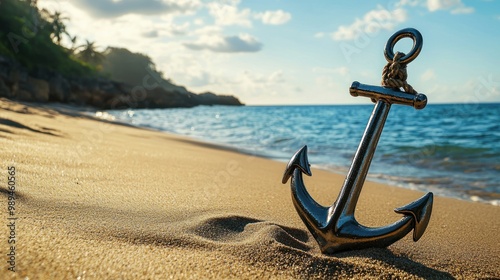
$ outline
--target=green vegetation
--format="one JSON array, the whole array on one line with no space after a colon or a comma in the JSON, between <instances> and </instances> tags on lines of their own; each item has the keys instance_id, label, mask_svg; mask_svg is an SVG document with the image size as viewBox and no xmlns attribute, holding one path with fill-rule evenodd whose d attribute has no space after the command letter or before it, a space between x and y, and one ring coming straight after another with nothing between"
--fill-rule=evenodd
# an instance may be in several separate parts
<instances>
[{"instance_id":1,"label":"green vegetation","mask_svg":"<svg viewBox=\"0 0 500 280\"><path fill-rule=\"evenodd\" d=\"M104 58L103 54L98 51L97 52L97 47L95 46L95 42L91 42L87 40L86 39L86 44L76 47L75 50L76 50L80 49L78 53L76 53L76 57L81 60L87 63L96 67L100 70L101 69L101 65L104 59Z\"/></svg>"},{"instance_id":2,"label":"green vegetation","mask_svg":"<svg viewBox=\"0 0 500 280\"><path fill-rule=\"evenodd\" d=\"M22 0L4 0L0 2L0 54L13 58L26 67L31 70L37 67L54 70L67 75L81 75L88 76L97 74L95 67L80 60L75 57L70 50L60 45L63 34L69 35L65 29L64 21L69 20L58 12L51 14L46 11L40 11L36 6L36 1Z\"/></svg>"},{"instance_id":3,"label":"green vegetation","mask_svg":"<svg viewBox=\"0 0 500 280\"><path fill-rule=\"evenodd\" d=\"M140 53L135 54L124 48L117 48L109 47L104 53L103 67L102 72L109 73L114 80L127 83L133 85L142 85L142 79L144 76L148 75L148 71L155 71L155 65L148 56Z\"/></svg>"},{"instance_id":4,"label":"green vegetation","mask_svg":"<svg viewBox=\"0 0 500 280\"><path fill-rule=\"evenodd\" d=\"M71 37L67 31L64 22L65 21L69 20L69 18L64 16L59 12L55 10L54 14L50 14L47 10L44 9L40 12L42 12L43 17L47 19L50 23L49 27L51 32L51 38L56 41L56 42L59 46L61 44L62 36L65 35L69 36L71 39Z\"/></svg>"},{"instance_id":5,"label":"green vegetation","mask_svg":"<svg viewBox=\"0 0 500 280\"><path fill-rule=\"evenodd\" d=\"M157 84L166 90L187 93L187 90L183 87L172 84L170 80L163 78L162 72L157 70L155 65L151 58L146 55L139 53L133 53L126 49L110 47L104 51L102 59L102 72L109 76L113 80L130 84L135 86L137 85L141 86L145 83L144 79L147 79L146 84Z\"/></svg>"},{"instance_id":6,"label":"green vegetation","mask_svg":"<svg viewBox=\"0 0 500 280\"><path fill-rule=\"evenodd\" d=\"M85 44L78 46L74 46L78 37L70 35L66 29L66 24L70 19L58 10L52 13L44 9L40 10L36 5L36 0L0 0L0 55L12 57L28 69L42 68L56 71L64 75L75 76L104 76L113 80L133 85L143 85L145 77L150 77L150 83L155 83L167 90L188 93L185 88L172 84L170 80L163 78L163 74L157 69L149 56L138 53L133 53L126 49L109 47L102 53L97 50L96 43L86 40ZM61 45L65 36L72 44L71 48L67 48Z\"/></svg>"}]
</instances>

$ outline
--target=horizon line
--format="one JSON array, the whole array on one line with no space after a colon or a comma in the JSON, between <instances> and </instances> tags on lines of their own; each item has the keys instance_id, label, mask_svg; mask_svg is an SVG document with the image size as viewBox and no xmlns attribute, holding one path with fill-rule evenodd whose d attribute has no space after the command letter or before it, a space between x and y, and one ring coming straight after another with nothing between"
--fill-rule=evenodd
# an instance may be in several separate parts
<instances>
[{"instance_id":1,"label":"horizon line","mask_svg":"<svg viewBox=\"0 0 500 280\"><path fill-rule=\"evenodd\" d=\"M319 104L301 104L297 103L299 104L242 104L245 106L264 107L269 106L362 106L373 105L374 103L357 104L355 103L341 103ZM490 102L454 102L456 103L448 102L442 102L428 103L427 106L432 105L430 106L437 105L500 105L500 101L494 101Z\"/></svg>"}]
</instances>

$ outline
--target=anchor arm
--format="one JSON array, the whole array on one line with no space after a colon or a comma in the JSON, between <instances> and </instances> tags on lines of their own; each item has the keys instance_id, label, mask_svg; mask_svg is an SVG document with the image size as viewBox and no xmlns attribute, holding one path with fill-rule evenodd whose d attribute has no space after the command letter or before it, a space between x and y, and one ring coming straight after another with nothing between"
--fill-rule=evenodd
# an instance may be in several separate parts
<instances>
[{"instance_id":1,"label":"anchor arm","mask_svg":"<svg viewBox=\"0 0 500 280\"><path fill-rule=\"evenodd\" d=\"M328 254L335 253L348 250L359 249L370 247L387 247L405 236L413 229L413 217L406 215L404 217L390 225L379 227L367 227L360 224L351 216L353 218L347 218L335 229L328 232L330 243L320 247L321 251Z\"/></svg>"},{"instance_id":2,"label":"anchor arm","mask_svg":"<svg viewBox=\"0 0 500 280\"><path fill-rule=\"evenodd\" d=\"M396 213L403 214L407 216L411 216L415 222L414 227L413 239L416 243L424 233L429 223L432 211L433 199L433 193L429 192L421 198L415 201L394 210Z\"/></svg>"},{"instance_id":3,"label":"anchor arm","mask_svg":"<svg viewBox=\"0 0 500 280\"><path fill-rule=\"evenodd\" d=\"M299 216L306 225L311 233L320 244L327 241L322 241L323 230L327 224L328 208L317 203L310 195L307 191L303 182L302 175L298 169L296 169L292 178L291 184L292 200Z\"/></svg>"},{"instance_id":4,"label":"anchor arm","mask_svg":"<svg viewBox=\"0 0 500 280\"><path fill-rule=\"evenodd\" d=\"M283 176L282 183L285 184L291 176L292 180L291 185L293 203L301 218L307 225L312 224L315 232L317 229L325 226L328 212L328 208L320 205L313 199L307 191L303 182L303 177L302 172L311 177L310 165L307 158L307 146L304 146L293 155L286 168Z\"/></svg>"},{"instance_id":5,"label":"anchor arm","mask_svg":"<svg viewBox=\"0 0 500 280\"><path fill-rule=\"evenodd\" d=\"M405 236L413 230L413 240L418 241L425 231L429 222L432 210L433 198L433 193L428 193L421 198L402 207L395 209L396 213L404 214L404 217L390 225L379 227L366 227L358 223L353 216L347 216L338 221L334 229L330 229L323 232L329 240L334 241L322 246L320 245L322 252L327 253L331 253L355 249L359 249L369 247L387 247Z\"/></svg>"}]
</instances>

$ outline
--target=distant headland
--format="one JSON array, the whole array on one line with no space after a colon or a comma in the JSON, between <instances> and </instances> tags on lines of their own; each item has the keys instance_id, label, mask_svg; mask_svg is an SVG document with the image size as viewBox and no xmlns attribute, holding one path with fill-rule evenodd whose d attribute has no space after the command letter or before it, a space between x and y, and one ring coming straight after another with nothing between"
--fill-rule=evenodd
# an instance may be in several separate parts
<instances>
[{"instance_id":1,"label":"distant headland","mask_svg":"<svg viewBox=\"0 0 500 280\"><path fill-rule=\"evenodd\" d=\"M88 41L82 45L76 45L77 37L69 34L66 30L65 22L70 20L58 11L51 13L45 9L39 10L35 1L7 0L0 2L0 74L0 96L16 100L35 102L55 102L94 107L101 109L158 108L194 107L200 105L243 105L236 97L228 95L219 95L209 92L195 94L165 78L155 65L151 58L144 54L134 53L124 48L109 47L103 52L97 51L95 43ZM70 48L60 44L67 37L73 44Z\"/></svg>"}]
</instances>

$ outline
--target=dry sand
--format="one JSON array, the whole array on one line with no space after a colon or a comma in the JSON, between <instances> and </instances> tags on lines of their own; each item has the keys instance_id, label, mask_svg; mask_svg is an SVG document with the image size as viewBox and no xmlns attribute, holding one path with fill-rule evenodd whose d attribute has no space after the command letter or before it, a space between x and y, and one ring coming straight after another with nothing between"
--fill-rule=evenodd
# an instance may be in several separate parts
<instances>
[{"instance_id":1,"label":"dry sand","mask_svg":"<svg viewBox=\"0 0 500 280\"><path fill-rule=\"evenodd\" d=\"M16 272L8 271L8 226L0 228L0 279L13 279L176 279L235 278L239 279L360 278L490 279L500 277L500 207L436 197L431 221L422 239L414 243L409 235L386 249L372 249L347 252L329 256L323 255L293 208L289 186L280 183L285 164L236 152L164 133L99 121L79 115L70 109L63 110L16 103L2 99L0 103L0 156L1 160L0 217L3 225L7 224L7 167L16 167ZM419 198L423 193L373 183L365 183L356 212L359 221L366 226L382 226L400 218L392 209ZM313 176L305 181L310 192L321 204L331 204L336 198L345 177L314 169Z\"/></svg>"}]
</instances>

